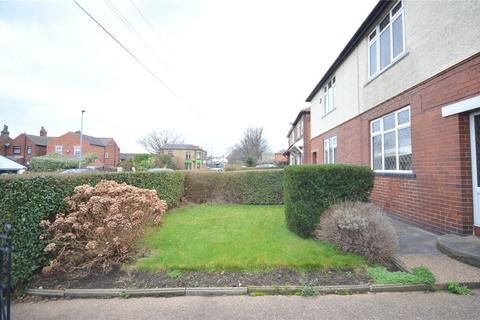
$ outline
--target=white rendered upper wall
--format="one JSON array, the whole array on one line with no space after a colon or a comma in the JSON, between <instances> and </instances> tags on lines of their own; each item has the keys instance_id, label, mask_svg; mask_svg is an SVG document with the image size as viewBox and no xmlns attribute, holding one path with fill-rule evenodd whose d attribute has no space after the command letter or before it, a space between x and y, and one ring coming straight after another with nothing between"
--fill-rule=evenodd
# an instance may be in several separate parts
<instances>
[{"instance_id":1,"label":"white rendered upper wall","mask_svg":"<svg viewBox=\"0 0 480 320\"><path fill-rule=\"evenodd\" d=\"M405 51L397 61L375 77L369 79L368 68L368 38L369 32L337 69L334 74L335 78L335 110L324 116L325 91L323 87L311 101L311 133L313 138L329 130L423 81L473 55L480 52L480 1L403 1L403 13L405 36Z\"/></svg>"}]
</instances>

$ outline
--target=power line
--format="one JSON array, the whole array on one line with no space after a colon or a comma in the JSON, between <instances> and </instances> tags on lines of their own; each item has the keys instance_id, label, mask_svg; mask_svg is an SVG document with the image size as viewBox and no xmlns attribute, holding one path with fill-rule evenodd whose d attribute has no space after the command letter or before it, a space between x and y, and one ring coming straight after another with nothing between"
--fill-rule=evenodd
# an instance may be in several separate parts
<instances>
[{"instance_id":1,"label":"power line","mask_svg":"<svg viewBox=\"0 0 480 320\"><path fill-rule=\"evenodd\" d=\"M142 36L128 20L113 3L109 0L104 0L105 3L109 8L122 22L149 50L159 61L166 65L166 62L159 56L157 52Z\"/></svg>"},{"instance_id":2,"label":"power line","mask_svg":"<svg viewBox=\"0 0 480 320\"><path fill-rule=\"evenodd\" d=\"M130 2L132 5L136 10L142 18L151 29L156 36L163 42L165 42L156 30L143 13L140 9L134 2L133 0L130 0Z\"/></svg>"},{"instance_id":3,"label":"power line","mask_svg":"<svg viewBox=\"0 0 480 320\"><path fill-rule=\"evenodd\" d=\"M136 61L149 73L163 86L171 93L176 97L179 98L175 92L163 81L152 71L138 58L127 48L113 35L98 21L75 0L71 0L86 14L105 32L123 49Z\"/></svg>"}]
</instances>

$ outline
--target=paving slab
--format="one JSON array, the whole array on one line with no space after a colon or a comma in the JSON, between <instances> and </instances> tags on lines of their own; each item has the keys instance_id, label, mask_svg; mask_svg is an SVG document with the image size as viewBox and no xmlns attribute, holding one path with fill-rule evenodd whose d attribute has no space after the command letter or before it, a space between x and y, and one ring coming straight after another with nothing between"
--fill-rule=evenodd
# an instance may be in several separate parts
<instances>
[{"instance_id":1,"label":"paving slab","mask_svg":"<svg viewBox=\"0 0 480 320\"><path fill-rule=\"evenodd\" d=\"M461 236L453 234L447 234L437 238L437 248L442 252L455 259L476 267L480 267L480 238L472 236Z\"/></svg>"},{"instance_id":2,"label":"paving slab","mask_svg":"<svg viewBox=\"0 0 480 320\"><path fill-rule=\"evenodd\" d=\"M392 224L396 232L398 241L396 259L404 266L408 269L420 266L425 266L433 273L438 283L445 283L451 281L463 283L471 283L480 282L480 268L465 264L444 254L437 249L437 241L438 235L391 217Z\"/></svg>"}]
</instances>

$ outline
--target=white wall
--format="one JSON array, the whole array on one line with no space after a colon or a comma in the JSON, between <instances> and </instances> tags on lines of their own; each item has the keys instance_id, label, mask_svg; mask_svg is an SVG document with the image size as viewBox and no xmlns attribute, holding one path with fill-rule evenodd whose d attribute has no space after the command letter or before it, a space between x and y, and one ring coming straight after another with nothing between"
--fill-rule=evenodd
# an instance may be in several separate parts
<instances>
[{"instance_id":1,"label":"white wall","mask_svg":"<svg viewBox=\"0 0 480 320\"><path fill-rule=\"evenodd\" d=\"M312 138L334 127L379 104L480 51L480 3L473 1L404 1L405 37L407 54L384 72L369 82L368 77L368 57L367 34L335 72L336 82L335 94L336 110L324 117L322 113L323 107L318 101L323 95L323 87L312 100L311 113L311 128Z\"/></svg>"}]
</instances>

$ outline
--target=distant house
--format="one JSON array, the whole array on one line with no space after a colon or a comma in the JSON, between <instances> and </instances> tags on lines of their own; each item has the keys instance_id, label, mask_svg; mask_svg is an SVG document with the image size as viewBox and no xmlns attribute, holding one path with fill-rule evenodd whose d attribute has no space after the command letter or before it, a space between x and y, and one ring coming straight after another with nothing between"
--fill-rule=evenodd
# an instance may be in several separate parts
<instances>
[{"instance_id":1,"label":"distant house","mask_svg":"<svg viewBox=\"0 0 480 320\"><path fill-rule=\"evenodd\" d=\"M288 158L285 154L286 150L282 150L280 151L275 153L275 162L279 164L288 164Z\"/></svg>"},{"instance_id":2,"label":"distant house","mask_svg":"<svg viewBox=\"0 0 480 320\"><path fill-rule=\"evenodd\" d=\"M305 164L312 163L316 163L317 159L317 149L311 154L310 125L310 108L305 108L299 112L287 135L288 141L288 148L284 155L288 157L288 163L291 165Z\"/></svg>"},{"instance_id":3,"label":"distant house","mask_svg":"<svg viewBox=\"0 0 480 320\"><path fill-rule=\"evenodd\" d=\"M18 163L3 156L0 156L0 174L9 173L22 173L26 168L25 166L21 165Z\"/></svg>"},{"instance_id":4,"label":"distant house","mask_svg":"<svg viewBox=\"0 0 480 320\"><path fill-rule=\"evenodd\" d=\"M117 144L113 138L101 138L83 134L82 137L82 148L80 149L80 132L67 132L67 133L56 138L48 140L47 150L47 154L55 153L67 157L79 157L81 152L83 157L94 152L99 158L91 165L104 166L108 166L112 167L117 165L120 160L120 150Z\"/></svg>"},{"instance_id":5,"label":"distant house","mask_svg":"<svg viewBox=\"0 0 480 320\"><path fill-rule=\"evenodd\" d=\"M42 125L39 136L23 133L19 135L14 139L9 138L8 126L4 125L4 128L1 133L3 150L2 149L2 154L10 159L15 161L20 164L28 166L33 157L45 155L47 151L47 141L52 138L47 137L47 132Z\"/></svg>"},{"instance_id":6,"label":"distant house","mask_svg":"<svg viewBox=\"0 0 480 320\"><path fill-rule=\"evenodd\" d=\"M172 159L178 169L194 170L199 169L206 169L206 153L203 149L198 146L189 144L166 144L161 150L161 155L169 155Z\"/></svg>"}]
</instances>

